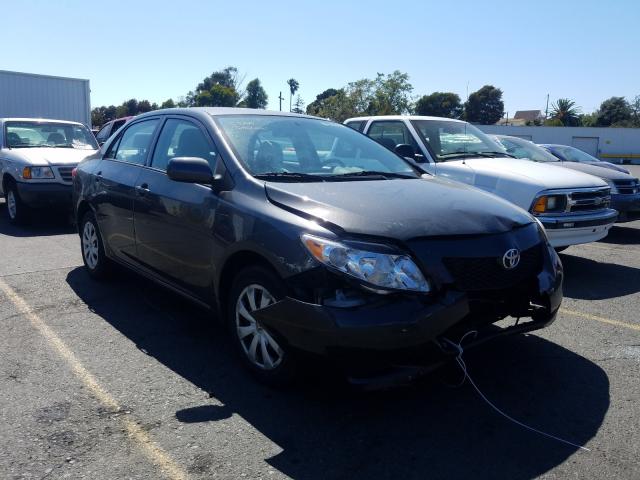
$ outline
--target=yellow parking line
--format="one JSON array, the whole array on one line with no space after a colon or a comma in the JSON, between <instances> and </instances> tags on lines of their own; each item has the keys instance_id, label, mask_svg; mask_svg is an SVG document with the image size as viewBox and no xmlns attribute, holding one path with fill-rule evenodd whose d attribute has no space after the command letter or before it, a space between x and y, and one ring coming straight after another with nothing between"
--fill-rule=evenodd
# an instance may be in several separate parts
<instances>
[{"instance_id":1,"label":"yellow parking line","mask_svg":"<svg viewBox=\"0 0 640 480\"><path fill-rule=\"evenodd\" d=\"M561 308L559 312L572 316L579 317L600 322L603 323L626 328L633 330L640 331L640 325L634 324L629 323L598 316L576 311Z\"/></svg>"},{"instance_id":2,"label":"yellow parking line","mask_svg":"<svg viewBox=\"0 0 640 480\"><path fill-rule=\"evenodd\" d=\"M0 279L0 289L13 304L45 338L52 347L66 362L77 377L105 407L115 411L121 410L120 404L97 382L95 377L85 368L75 355L63 341L49 326L44 323L34 311L4 280ZM129 437L139 446L147 457L158 466L166 477L175 480L183 480L189 477L186 473L163 449L156 445L148 434L133 421L123 416L119 416Z\"/></svg>"}]
</instances>

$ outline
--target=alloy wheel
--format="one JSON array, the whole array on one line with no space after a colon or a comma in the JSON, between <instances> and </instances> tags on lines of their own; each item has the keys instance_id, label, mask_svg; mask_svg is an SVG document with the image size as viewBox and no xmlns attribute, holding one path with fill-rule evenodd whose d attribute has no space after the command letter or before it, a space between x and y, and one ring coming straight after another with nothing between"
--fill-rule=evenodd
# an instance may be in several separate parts
<instances>
[{"instance_id":1,"label":"alloy wheel","mask_svg":"<svg viewBox=\"0 0 640 480\"><path fill-rule=\"evenodd\" d=\"M7 207L9 215L11 219L15 219L17 214L17 203L14 191L10 188L7 193Z\"/></svg>"},{"instance_id":2,"label":"alloy wheel","mask_svg":"<svg viewBox=\"0 0 640 480\"><path fill-rule=\"evenodd\" d=\"M255 283L246 287L240 294L236 303L235 324L238 338L245 354L251 363L257 367L266 370L273 370L280 365L284 357L284 352L272 335L264 329L262 325L253 317L252 312L275 303L274 297L263 287Z\"/></svg>"},{"instance_id":3,"label":"alloy wheel","mask_svg":"<svg viewBox=\"0 0 640 480\"><path fill-rule=\"evenodd\" d=\"M93 270L97 267L99 259L99 249L97 232L92 222L86 221L83 230L82 240L83 254L88 267Z\"/></svg>"}]
</instances>

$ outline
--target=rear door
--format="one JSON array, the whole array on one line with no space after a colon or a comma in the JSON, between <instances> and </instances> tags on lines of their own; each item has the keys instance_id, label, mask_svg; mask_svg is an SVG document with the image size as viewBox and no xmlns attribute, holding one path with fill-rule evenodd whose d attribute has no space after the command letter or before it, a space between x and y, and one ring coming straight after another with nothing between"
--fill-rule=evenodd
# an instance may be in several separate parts
<instances>
[{"instance_id":1,"label":"rear door","mask_svg":"<svg viewBox=\"0 0 640 480\"><path fill-rule=\"evenodd\" d=\"M132 124L125 130L112 142L99 165L94 176L97 193L95 200L97 219L104 241L115 256L125 261L134 261L137 257L133 222L135 193L136 182L146 161L152 141L160 121L157 117Z\"/></svg>"},{"instance_id":2,"label":"rear door","mask_svg":"<svg viewBox=\"0 0 640 480\"><path fill-rule=\"evenodd\" d=\"M140 262L154 274L204 300L210 299L213 264L213 230L218 197L208 185L175 182L167 177L166 170L169 161L176 157L198 157L208 161L214 172L216 171L217 151L212 140L204 127L193 118L173 116L167 118L158 137L151 159L137 180L138 193L135 200L135 231Z\"/></svg>"}]
</instances>

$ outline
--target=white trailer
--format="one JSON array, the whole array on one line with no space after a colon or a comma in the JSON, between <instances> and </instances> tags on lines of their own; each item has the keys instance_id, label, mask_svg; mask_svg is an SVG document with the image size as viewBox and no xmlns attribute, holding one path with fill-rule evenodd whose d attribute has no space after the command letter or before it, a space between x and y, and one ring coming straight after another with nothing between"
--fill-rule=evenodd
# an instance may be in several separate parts
<instances>
[{"instance_id":1,"label":"white trailer","mask_svg":"<svg viewBox=\"0 0 640 480\"><path fill-rule=\"evenodd\" d=\"M90 91L89 80L7 71L0 70L0 118L16 117L21 118L41 118L72 121L79 122L91 127L90 98Z\"/></svg>"}]
</instances>

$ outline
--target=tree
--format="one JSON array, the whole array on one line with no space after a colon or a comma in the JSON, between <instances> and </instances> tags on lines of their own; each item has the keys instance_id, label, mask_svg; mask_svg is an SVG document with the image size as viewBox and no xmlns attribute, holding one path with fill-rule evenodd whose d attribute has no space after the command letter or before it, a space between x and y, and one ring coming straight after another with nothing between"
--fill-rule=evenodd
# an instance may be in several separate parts
<instances>
[{"instance_id":1,"label":"tree","mask_svg":"<svg viewBox=\"0 0 640 480\"><path fill-rule=\"evenodd\" d=\"M292 98L294 94L298 91L299 87L299 82L293 78L286 80L290 90L290 112L292 109Z\"/></svg>"},{"instance_id":2,"label":"tree","mask_svg":"<svg viewBox=\"0 0 640 480\"><path fill-rule=\"evenodd\" d=\"M561 98L557 100L557 102L552 104L551 118L559 120L565 126L580 126L580 108L576 106L575 102L567 98Z\"/></svg>"},{"instance_id":3,"label":"tree","mask_svg":"<svg viewBox=\"0 0 640 480\"><path fill-rule=\"evenodd\" d=\"M236 67L229 66L222 70L213 72L210 76L204 78L196 87L195 91L188 92L184 101L185 106L235 106L242 100L241 85L244 77L240 76Z\"/></svg>"},{"instance_id":4,"label":"tree","mask_svg":"<svg viewBox=\"0 0 640 480\"><path fill-rule=\"evenodd\" d=\"M302 114L305 113L304 108L304 102L300 95L298 95L294 104L294 108L292 110L293 114L294 113Z\"/></svg>"},{"instance_id":5,"label":"tree","mask_svg":"<svg viewBox=\"0 0 640 480\"><path fill-rule=\"evenodd\" d=\"M640 95L637 95L634 99L630 104L631 109L632 113L632 119L635 127L640 127Z\"/></svg>"},{"instance_id":6,"label":"tree","mask_svg":"<svg viewBox=\"0 0 640 480\"><path fill-rule=\"evenodd\" d=\"M597 112L592 112L594 113L587 114L583 114L579 115L579 119L580 123L579 126L588 127L595 127L597 124Z\"/></svg>"},{"instance_id":7,"label":"tree","mask_svg":"<svg viewBox=\"0 0 640 480\"><path fill-rule=\"evenodd\" d=\"M152 110L152 106L150 102L147 100L142 100L137 103L137 113L144 113Z\"/></svg>"},{"instance_id":8,"label":"tree","mask_svg":"<svg viewBox=\"0 0 640 480\"><path fill-rule=\"evenodd\" d=\"M450 118L457 119L461 118L463 111L463 107L460 98L457 94L449 92L433 92L432 94L421 97L415 104L414 113L418 115L427 115Z\"/></svg>"},{"instance_id":9,"label":"tree","mask_svg":"<svg viewBox=\"0 0 640 480\"><path fill-rule=\"evenodd\" d=\"M470 94L468 99L464 105L464 115L466 120L470 122L489 125L494 124L504 116L504 104L502 100L502 90L491 85L485 85L477 91Z\"/></svg>"},{"instance_id":10,"label":"tree","mask_svg":"<svg viewBox=\"0 0 640 480\"><path fill-rule=\"evenodd\" d=\"M612 126L616 124L620 125L621 122L626 122L632 119L632 111L631 107L624 97L611 97L602 103L598 112L596 122L597 126Z\"/></svg>"},{"instance_id":11,"label":"tree","mask_svg":"<svg viewBox=\"0 0 640 480\"><path fill-rule=\"evenodd\" d=\"M309 104L306 109L307 114L331 119L337 121L342 121L352 115L346 111L346 94L344 89L339 89L330 88L317 95L315 100Z\"/></svg>"},{"instance_id":12,"label":"tree","mask_svg":"<svg viewBox=\"0 0 640 480\"><path fill-rule=\"evenodd\" d=\"M173 100L173 99L170 98L163 102L160 106L161 109L174 108L176 106Z\"/></svg>"},{"instance_id":13,"label":"tree","mask_svg":"<svg viewBox=\"0 0 640 480\"><path fill-rule=\"evenodd\" d=\"M385 115L404 114L409 112L411 105L411 100L410 95L414 87L409 82L409 75L396 70L393 73L386 75L378 73L373 85L374 87L374 94L373 99L369 107L372 115Z\"/></svg>"},{"instance_id":14,"label":"tree","mask_svg":"<svg viewBox=\"0 0 640 480\"><path fill-rule=\"evenodd\" d=\"M231 107L236 106L240 98L239 93L233 88L219 84L214 84L209 90L205 90L195 96L195 106L214 106Z\"/></svg>"},{"instance_id":15,"label":"tree","mask_svg":"<svg viewBox=\"0 0 640 480\"><path fill-rule=\"evenodd\" d=\"M266 92L262 86L260 80L256 78L248 83L246 89L246 95L244 101L242 105L248 108L265 109L268 103L268 96Z\"/></svg>"}]
</instances>

